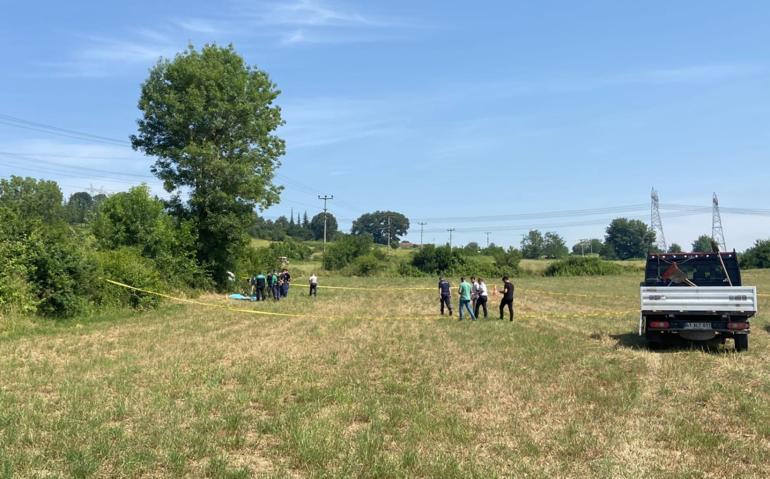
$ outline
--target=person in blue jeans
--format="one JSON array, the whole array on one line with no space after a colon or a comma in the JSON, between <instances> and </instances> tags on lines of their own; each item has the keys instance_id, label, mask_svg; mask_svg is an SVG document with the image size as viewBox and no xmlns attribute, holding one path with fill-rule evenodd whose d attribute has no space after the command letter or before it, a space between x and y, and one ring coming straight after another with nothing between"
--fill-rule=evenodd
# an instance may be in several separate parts
<instances>
[{"instance_id":1,"label":"person in blue jeans","mask_svg":"<svg viewBox=\"0 0 770 479\"><path fill-rule=\"evenodd\" d=\"M460 277L460 284L458 289L459 293L459 321L463 321L463 308L465 308L469 314L471 318L474 322L476 319L470 305L471 301L471 287L470 283L466 282L464 277Z\"/></svg>"}]
</instances>

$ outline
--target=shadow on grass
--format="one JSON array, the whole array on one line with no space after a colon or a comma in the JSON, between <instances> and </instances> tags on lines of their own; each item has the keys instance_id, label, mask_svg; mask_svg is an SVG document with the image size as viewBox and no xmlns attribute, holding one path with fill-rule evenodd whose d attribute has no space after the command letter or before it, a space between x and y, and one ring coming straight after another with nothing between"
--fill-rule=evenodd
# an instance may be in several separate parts
<instances>
[{"instance_id":1,"label":"shadow on grass","mask_svg":"<svg viewBox=\"0 0 770 479\"><path fill-rule=\"evenodd\" d=\"M616 347L638 350L646 350L654 352L667 353L683 351L699 351L711 354L724 354L734 352L734 349L730 344L724 345L719 341L691 341L683 339L679 337L669 338L660 343L654 343L648 344L646 339L640 336L636 333L611 334L610 337L617 341ZM770 325L768 329L770 332Z\"/></svg>"}]
</instances>

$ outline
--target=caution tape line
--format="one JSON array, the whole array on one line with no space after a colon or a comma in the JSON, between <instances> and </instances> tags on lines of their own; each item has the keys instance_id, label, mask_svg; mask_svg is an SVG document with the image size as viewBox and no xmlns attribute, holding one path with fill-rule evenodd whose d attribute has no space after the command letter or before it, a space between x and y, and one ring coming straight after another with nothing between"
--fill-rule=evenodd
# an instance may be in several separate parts
<instances>
[{"instance_id":1,"label":"caution tape line","mask_svg":"<svg viewBox=\"0 0 770 479\"><path fill-rule=\"evenodd\" d=\"M289 317L295 317L299 316L298 314L280 313L254 310L250 309L235 308L225 305L204 302L185 298L181 298L158 292L148 290L136 287L106 278L102 278L105 282L131 290L140 292L184 303L208 307L230 310L230 311L243 312L252 314L276 316Z\"/></svg>"},{"instance_id":2,"label":"caution tape line","mask_svg":"<svg viewBox=\"0 0 770 479\"><path fill-rule=\"evenodd\" d=\"M282 313L232 307L227 305L203 302L187 298L182 298L133 286L106 278L100 278L106 282L130 290L152 295L183 303L237 312L260 315L296 318L308 314L304 313ZM544 311L521 311L524 307L522 303L518 307L521 316L536 318L544 316L557 319L580 319L584 318L593 319L608 319L631 314L639 314L638 310L603 311L594 313L590 312L574 312L564 313ZM358 318L361 319L403 319L426 318L434 318L438 315L421 313L418 313L406 316L383 316L371 318ZM318 319L332 320L339 319L351 319L343 317L330 316Z\"/></svg>"}]
</instances>

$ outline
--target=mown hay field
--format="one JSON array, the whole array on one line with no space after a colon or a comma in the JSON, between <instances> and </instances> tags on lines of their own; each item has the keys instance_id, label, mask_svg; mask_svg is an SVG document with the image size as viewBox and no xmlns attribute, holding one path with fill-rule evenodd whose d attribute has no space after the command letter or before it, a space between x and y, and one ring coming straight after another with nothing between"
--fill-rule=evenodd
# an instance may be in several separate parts
<instances>
[{"instance_id":1,"label":"mown hay field","mask_svg":"<svg viewBox=\"0 0 770 479\"><path fill-rule=\"evenodd\" d=\"M305 287L293 286L288 300L277 303L232 303L216 295L200 299L217 304L295 314L291 317L265 316L190 305L167 305L158 311L59 324L4 317L0 323L0 477L686 477L766 477L770 466L770 322L764 312L753 321L749 353L734 354L731 343L716 349L677 348L648 352L636 335L639 274L599 278L518 278L515 322L497 320L497 297L491 298L490 320L473 322L438 316L437 294L432 280L321 278L323 285L377 288L373 290L320 289L318 299L307 298ZM747 271L743 281L770 293L770 271ZM762 297L761 309L770 306L767 295Z\"/></svg>"}]
</instances>

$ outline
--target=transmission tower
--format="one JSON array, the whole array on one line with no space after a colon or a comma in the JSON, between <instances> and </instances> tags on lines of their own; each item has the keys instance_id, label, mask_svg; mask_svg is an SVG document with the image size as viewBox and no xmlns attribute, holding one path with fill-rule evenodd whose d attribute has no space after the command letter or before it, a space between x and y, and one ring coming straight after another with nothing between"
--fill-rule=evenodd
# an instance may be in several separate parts
<instances>
[{"instance_id":1,"label":"transmission tower","mask_svg":"<svg viewBox=\"0 0 770 479\"><path fill-rule=\"evenodd\" d=\"M663 229L659 208L659 199L657 191L653 188L651 192L651 228L656 234L657 246L662 252L667 252L668 248Z\"/></svg>"},{"instance_id":2,"label":"transmission tower","mask_svg":"<svg viewBox=\"0 0 770 479\"><path fill-rule=\"evenodd\" d=\"M719 205L718 196L714 192L713 197L712 229L712 238L718 245L720 251L726 251L726 247Z\"/></svg>"}]
</instances>

